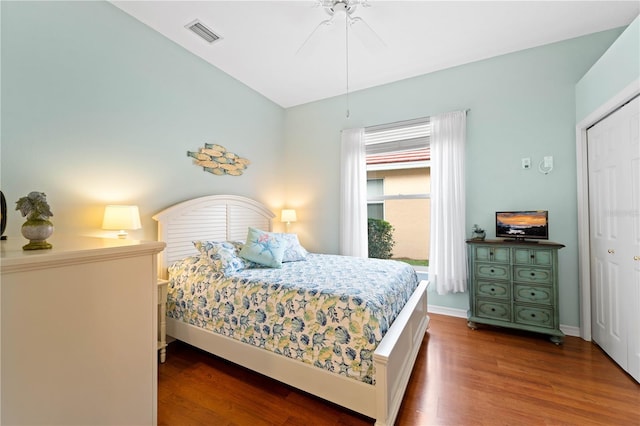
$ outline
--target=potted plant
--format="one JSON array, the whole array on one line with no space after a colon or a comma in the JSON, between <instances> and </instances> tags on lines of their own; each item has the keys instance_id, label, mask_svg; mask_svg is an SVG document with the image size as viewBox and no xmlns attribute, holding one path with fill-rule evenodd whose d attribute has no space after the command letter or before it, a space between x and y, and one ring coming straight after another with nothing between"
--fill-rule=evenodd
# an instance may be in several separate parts
<instances>
[{"instance_id":1,"label":"potted plant","mask_svg":"<svg viewBox=\"0 0 640 426\"><path fill-rule=\"evenodd\" d=\"M478 240L482 241L484 240L486 235L485 231L476 224L473 225L472 234L472 240Z\"/></svg>"},{"instance_id":2,"label":"potted plant","mask_svg":"<svg viewBox=\"0 0 640 426\"><path fill-rule=\"evenodd\" d=\"M21 226L21 234L31 242L23 247L24 250L50 249L53 246L45 241L53 232L54 228L52 223L48 220L53 214L47 201L45 193L33 191L26 196L20 198L16 203L16 210L20 210L22 216L27 218L27 221Z\"/></svg>"}]
</instances>

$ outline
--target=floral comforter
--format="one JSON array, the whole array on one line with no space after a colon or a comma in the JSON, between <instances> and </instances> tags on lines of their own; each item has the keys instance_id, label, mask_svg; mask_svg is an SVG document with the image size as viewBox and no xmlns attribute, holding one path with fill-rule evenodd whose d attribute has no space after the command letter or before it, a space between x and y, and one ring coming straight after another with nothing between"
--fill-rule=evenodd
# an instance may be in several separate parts
<instances>
[{"instance_id":1,"label":"floral comforter","mask_svg":"<svg viewBox=\"0 0 640 426\"><path fill-rule=\"evenodd\" d=\"M417 286L418 278L413 268L407 264L395 261L310 253L305 261L284 263L281 269L263 268L245 269L228 276L214 270L207 259L194 256L177 262L169 268L170 281L168 292L167 316L309 364L368 383L374 383L373 352Z\"/></svg>"}]
</instances>

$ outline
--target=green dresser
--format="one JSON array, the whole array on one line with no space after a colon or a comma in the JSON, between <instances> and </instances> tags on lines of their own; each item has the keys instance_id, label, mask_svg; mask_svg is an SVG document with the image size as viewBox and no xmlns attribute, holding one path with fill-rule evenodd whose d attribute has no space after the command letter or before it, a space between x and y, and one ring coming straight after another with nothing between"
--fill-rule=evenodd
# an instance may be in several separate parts
<instances>
[{"instance_id":1,"label":"green dresser","mask_svg":"<svg viewBox=\"0 0 640 426\"><path fill-rule=\"evenodd\" d=\"M475 329L479 323L543 333L551 336L551 341L560 345L563 341L564 335L559 328L558 291L558 251L565 245L549 242L518 242L498 240L468 240L469 260L469 286L470 308L468 315L468 327Z\"/></svg>"}]
</instances>

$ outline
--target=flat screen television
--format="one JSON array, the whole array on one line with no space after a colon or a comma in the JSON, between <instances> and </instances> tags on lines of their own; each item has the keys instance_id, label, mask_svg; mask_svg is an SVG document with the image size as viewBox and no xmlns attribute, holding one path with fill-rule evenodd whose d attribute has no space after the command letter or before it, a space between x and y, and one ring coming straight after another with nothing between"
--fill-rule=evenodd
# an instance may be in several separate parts
<instances>
[{"instance_id":1,"label":"flat screen television","mask_svg":"<svg viewBox=\"0 0 640 426\"><path fill-rule=\"evenodd\" d=\"M523 241L528 239L541 240L548 240L549 234L548 215L548 211L540 210L534 211L514 211L496 212L496 237L500 237L519 241Z\"/></svg>"}]
</instances>

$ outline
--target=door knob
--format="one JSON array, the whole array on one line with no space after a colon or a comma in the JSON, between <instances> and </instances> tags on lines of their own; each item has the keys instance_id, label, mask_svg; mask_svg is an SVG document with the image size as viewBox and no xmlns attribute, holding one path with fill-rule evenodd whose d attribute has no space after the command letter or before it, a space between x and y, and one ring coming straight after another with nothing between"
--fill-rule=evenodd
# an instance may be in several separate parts
<instances>
[{"instance_id":1,"label":"door knob","mask_svg":"<svg viewBox=\"0 0 640 426\"><path fill-rule=\"evenodd\" d=\"M636 261L640 261L640 256L634 256L633 260L634 259Z\"/></svg>"},{"instance_id":2,"label":"door knob","mask_svg":"<svg viewBox=\"0 0 640 426\"><path fill-rule=\"evenodd\" d=\"M606 251L610 254L614 254L615 252L615 250L613 249L609 249Z\"/></svg>"}]
</instances>

